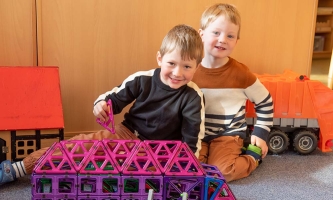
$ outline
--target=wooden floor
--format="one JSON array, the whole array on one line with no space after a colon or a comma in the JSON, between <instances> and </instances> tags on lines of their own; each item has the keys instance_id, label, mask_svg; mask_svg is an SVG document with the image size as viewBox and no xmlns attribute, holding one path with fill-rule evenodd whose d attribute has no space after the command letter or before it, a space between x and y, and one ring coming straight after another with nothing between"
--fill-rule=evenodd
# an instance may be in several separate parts
<instances>
[{"instance_id":1,"label":"wooden floor","mask_svg":"<svg viewBox=\"0 0 333 200\"><path fill-rule=\"evenodd\" d=\"M313 59L312 61L312 65L310 77L311 80L318 80L327 85L328 79L329 67L330 63L330 59Z\"/></svg>"}]
</instances>

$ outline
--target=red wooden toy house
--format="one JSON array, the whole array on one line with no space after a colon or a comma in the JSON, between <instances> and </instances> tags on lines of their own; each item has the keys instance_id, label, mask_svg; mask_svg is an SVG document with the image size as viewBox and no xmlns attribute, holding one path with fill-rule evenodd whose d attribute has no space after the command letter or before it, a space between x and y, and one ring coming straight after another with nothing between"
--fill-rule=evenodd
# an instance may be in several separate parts
<instances>
[{"instance_id":1,"label":"red wooden toy house","mask_svg":"<svg viewBox=\"0 0 333 200\"><path fill-rule=\"evenodd\" d=\"M64 134L64 126L63 113L60 89L59 67L10 67L0 67L0 161L5 160L21 160L32 152L43 147L51 146L55 141L63 140Z\"/></svg>"}]
</instances>

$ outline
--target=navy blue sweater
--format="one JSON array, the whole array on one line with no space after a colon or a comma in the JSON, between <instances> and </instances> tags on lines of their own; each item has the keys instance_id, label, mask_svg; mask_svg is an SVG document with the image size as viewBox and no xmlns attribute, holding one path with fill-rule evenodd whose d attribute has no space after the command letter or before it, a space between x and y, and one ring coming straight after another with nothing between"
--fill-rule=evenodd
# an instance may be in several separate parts
<instances>
[{"instance_id":1,"label":"navy blue sweater","mask_svg":"<svg viewBox=\"0 0 333 200\"><path fill-rule=\"evenodd\" d=\"M103 100L108 101L110 98L112 101L113 113L116 114L120 113L124 107L133 102L133 106L129 110L124 116L123 124L133 131L137 131L141 138L145 140L180 140L187 143L198 158L201 147L201 140L204 135L204 113L203 94L196 84L191 82L177 89L171 88L163 83L160 79L160 68L147 71L142 71L134 74L125 79L121 85L99 96L95 103Z\"/></svg>"}]
</instances>

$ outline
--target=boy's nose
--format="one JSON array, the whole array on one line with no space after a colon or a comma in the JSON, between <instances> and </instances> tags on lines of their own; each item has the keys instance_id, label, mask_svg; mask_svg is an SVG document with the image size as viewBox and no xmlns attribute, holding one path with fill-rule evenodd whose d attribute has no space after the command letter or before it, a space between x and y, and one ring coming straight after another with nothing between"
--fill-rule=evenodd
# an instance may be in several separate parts
<instances>
[{"instance_id":1,"label":"boy's nose","mask_svg":"<svg viewBox=\"0 0 333 200\"><path fill-rule=\"evenodd\" d=\"M226 43L226 39L225 36L221 35L219 38L218 42L221 43Z\"/></svg>"},{"instance_id":2,"label":"boy's nose","mask_svg":"<svg viewBox=\"0 0 333 200\"><path fill-rule=\"evenodd\" d=\"M178 66L176 67L175 67L173 71L173 75L177 77L180 76L181 76L182 72L181 68Z\"/></svg>"}]
</instances>

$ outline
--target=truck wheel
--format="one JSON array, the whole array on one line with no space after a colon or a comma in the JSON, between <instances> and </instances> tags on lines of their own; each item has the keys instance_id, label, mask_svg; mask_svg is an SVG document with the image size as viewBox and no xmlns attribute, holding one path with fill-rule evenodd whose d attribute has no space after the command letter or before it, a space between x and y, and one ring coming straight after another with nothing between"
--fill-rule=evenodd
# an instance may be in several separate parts
<instances>
[{"instance_id":1,"label":"truck wheel","mask_svg":"<svg viewBox=\"0 0 333 200\"><path fill-rule=\"evenodd\" d=\"M288 148L289 144L289 138L287 134L280 130L276 129L272 129L269 135L268 142L268 148L270 153L275 154L280 154L282 153Z\"/></svg>"},{"instance_id":2,"label":"truck wheel","mask_svg":"<svg viewBox=\"0 0 333 200\"><path fill-rule=\"evenodd\" d=\"M299 131L294 137L293 143L294 149L297 152L304 155L312 153L317 147L317 144L318 140L315 134L312 132L308 130L301 130L303 131Z\"/></svg>"}]
</instances>

